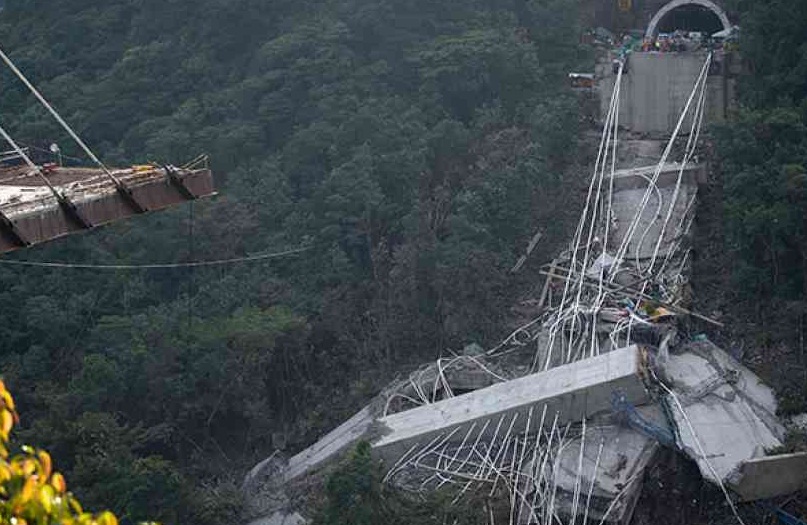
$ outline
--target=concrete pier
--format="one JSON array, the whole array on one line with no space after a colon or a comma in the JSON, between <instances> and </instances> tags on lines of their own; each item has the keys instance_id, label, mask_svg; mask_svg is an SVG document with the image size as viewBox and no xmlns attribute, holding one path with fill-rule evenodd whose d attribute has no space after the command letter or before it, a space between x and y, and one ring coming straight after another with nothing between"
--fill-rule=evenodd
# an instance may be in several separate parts
<instances>
[{"instance_id":1,"label":"concrete pier","mask_svg":"<svg viewBox=\"0 0 807 525\"><path fill-rule=\"evenodd\" d=\"M620 93L619 125L635 133L661 137L670 135L674 130L681 114L685 107L707 56L705 52L672 53L642 52L630 54ZM730 101L734 99L735 85L731 55L714 58L707 82L706 107L705 118L706 122L719 122L725 119ZM615 80L611 62L606 60L598 64L596 70L596 83L600 96L601 115L607 115ZM693 100L689 116L684 120L682 132L688 132L692 124L692 118L697 100Z\"/></svg>"}]
</instances>

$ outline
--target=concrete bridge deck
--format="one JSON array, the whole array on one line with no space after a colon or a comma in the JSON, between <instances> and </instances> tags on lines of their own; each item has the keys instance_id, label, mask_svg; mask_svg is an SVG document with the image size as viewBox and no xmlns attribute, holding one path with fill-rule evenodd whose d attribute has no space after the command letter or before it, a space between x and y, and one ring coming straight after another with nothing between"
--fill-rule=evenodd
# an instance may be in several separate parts
<instances>
[{"instance_id":1,"label":"concrete bridge deck","mask_svg":"<svg viewBox=\"0 0 807 525\"><path fill-rule=\"evenodd\" d=\"M212 175L209 169L183 169L152 166L143 166L124 169L112 170L112 175L127 187L136 206L123 197L113 180L102 169L78 168L50 168L45 175L54 189L48 187L42 177L24 166L0 169L0 252L8 252L127 218L142 212L158 210L187 201L215 195ZM62 203L53 190L65 197Z\"/></svg>"}]
</instances>

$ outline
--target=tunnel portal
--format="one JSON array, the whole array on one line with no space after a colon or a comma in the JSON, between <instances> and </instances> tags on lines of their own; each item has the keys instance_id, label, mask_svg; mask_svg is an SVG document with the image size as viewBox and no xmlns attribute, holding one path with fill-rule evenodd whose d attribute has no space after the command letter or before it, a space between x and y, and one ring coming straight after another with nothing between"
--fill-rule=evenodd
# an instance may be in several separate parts
<instances>
[{"instance_id":1,"label":"tunnel portal","mask_svg":"<svg viewBox=\"0 0 807 525\"><path fill-rule=\"evenodd\" d=\"M652 19L646 31L646 36L653 37L661 33L668 33L677 30L702 32L709 35L731 27L728 17L721 7L709 0L673 0L661 8Z\"/></svg>"},{"instance_id":2,"label":"tunnel portal","mask_svg":"<svg viewBox=\"0 0 807 525\"><path fill-rule=\"evenodd\" d=\"M659 33L670 33L678 30L702 32L709 35L713 34L722 30L723 26L718 16L712 11L705 7L698 5L686 5L678 8L670 12L662 18L657 27Z\"/></svg>"}]
</instances>

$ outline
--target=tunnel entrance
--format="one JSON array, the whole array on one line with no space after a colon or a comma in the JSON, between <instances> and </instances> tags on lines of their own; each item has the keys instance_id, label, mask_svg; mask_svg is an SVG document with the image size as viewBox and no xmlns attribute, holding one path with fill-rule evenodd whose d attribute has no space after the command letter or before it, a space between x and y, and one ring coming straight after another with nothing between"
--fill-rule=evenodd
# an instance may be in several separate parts
<instances>
[{"instance_id":1,"label":"tunnel entrance","mask_svg":"<svg viewBox=\"0 0 807 525\"><path fill-rule=\"evenodd\" d=\"M719 17L714 12L707 8L699 5L687 5L675 9L665 15L660 21L657 27L659 33L670 33L677 30L702 32L708 35L721 31L723 27Z\"/></svg>"},{"instance_id":2,"label":"tunnel entrance","mask_svg":"<svg viewBox=\"0 0 807 525\"><path fill-rule=\"evenodd\" d=\"M654 37L661 33L668 33L677 30L702 32L709 35L724 29L728 29L731 25L724 11L711 0L673 0L660 9L651 20L646 32L646 36Z\"/></svg>"}]
</instances>

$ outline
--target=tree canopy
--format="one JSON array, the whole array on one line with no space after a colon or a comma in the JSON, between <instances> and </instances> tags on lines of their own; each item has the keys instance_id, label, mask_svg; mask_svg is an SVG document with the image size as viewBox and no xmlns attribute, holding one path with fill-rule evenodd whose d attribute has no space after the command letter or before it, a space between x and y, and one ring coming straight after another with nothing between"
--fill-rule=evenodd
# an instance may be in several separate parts
<instances>
[{"instance_id":1,"label":"tree canopy","mask_svg":"<svg viewBox=\"0 0 807 525\"><path fill-rule=\"evenodd\" d=\"M509 271L537 229L544 228L546 247L561 240L566 219L574 216L573 167L577 161L578 100L566 90L566 73L591 60L578 41L576 1L570 0L304 0L129 0L57 2L6 0L0 21L4 49L108 164L125 166L150 161L179 163L209 152L221 197L182 209L143 217L95 233L16 254L16 258L98 263L174 262L235 257L305 245L310 251L284 259L219 268L121 271L53 270L0 266L0 369L28 416L19 427L21 439L50 449L86 505L111 507L123 524L151 518L166 523L231 524L240 506L240 475L276 447L298 450L365 402L398 370L475 341L486 344L500 337L511 300L533 287L535 267L513 276ZM80 153L7 71L0 73L4 124L43 161L50 161L46 146L57 140L70 164Z\"/></svg>"}]
</instances>

